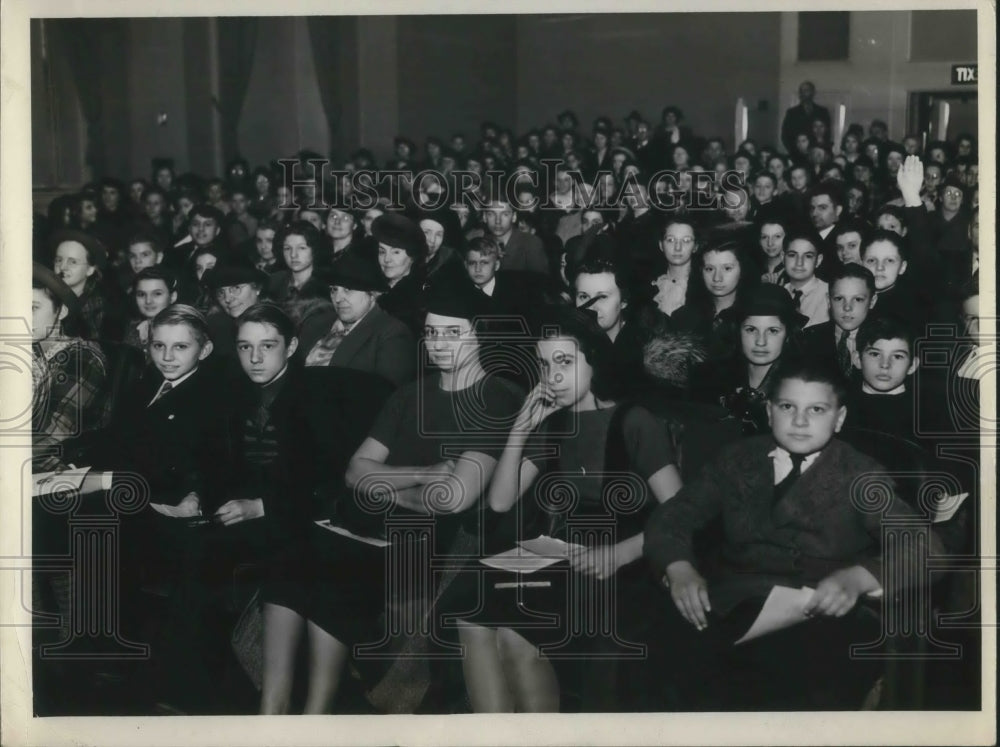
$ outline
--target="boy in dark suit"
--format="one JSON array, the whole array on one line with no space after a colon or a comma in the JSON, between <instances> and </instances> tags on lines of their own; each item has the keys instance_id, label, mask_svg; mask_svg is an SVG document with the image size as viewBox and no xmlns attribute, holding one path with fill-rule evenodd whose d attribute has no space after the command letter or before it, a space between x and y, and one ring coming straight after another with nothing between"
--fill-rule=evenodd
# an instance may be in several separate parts
<instances>
[{"instance_id":1,"label":"boy in dark suit","mask_svg":"<svg viewBox=\"0 0 1000 747\"><path fill-rule=\"evenodd\" d=\"M772 433L743 440L724 450L699 476L658 508L646 525L644 553L658 573L663 573L673 601L665 604L663 637L664 671L675 672L674 707L768 709L858 708L877 676L879 663L850 657L850 644L864 644L879 639L879 618L859 600L882 591L885 578L902 586L900 579L914 577L918 559L907 551L888 559L880 545L882 512L855 501L859 478L884 472L883 467L836 438L847 415L844 378L829 366L790 359L775 373L767 410ZM815 588L801 607L801 623L737 646L732 645L751 627L772 587ZM707 581L694 566L693 533L721 515L724 524L721 559ZM903 502L890 493L883 507L895 516L913 515ZM931 552L940 551L940 541L931 533ZM897 588L884 589L889 598Z\"/></svg>"},{"instance_id":2,"label":"boy in dark suit","mask_svg":"<svg viewBox=\"0 0 1000 747\"><path fill-rule=\"evenodd\" d=\"M858 329L867 318L875 297L875 281L871 272L860 264L849 263L838 268L831 277L828 296L830 321L807 328L803 333L801 343L804 355L813 360L833 360L844 376L851 378L855 371L853 357L856 350Z\"/></svg>"}]
</instances>

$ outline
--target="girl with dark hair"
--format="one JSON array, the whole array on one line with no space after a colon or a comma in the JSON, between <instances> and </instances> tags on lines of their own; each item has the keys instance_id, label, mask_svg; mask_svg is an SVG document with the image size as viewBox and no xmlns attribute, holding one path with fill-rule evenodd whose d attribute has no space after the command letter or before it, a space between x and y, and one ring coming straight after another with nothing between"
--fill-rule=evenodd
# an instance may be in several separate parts
<instances>
[{"instance_id":1,"label":"girl with dark hair","mask_svg":"<svg viewBox=\"0 0 1000 747\"><path fill-rule=\"evenodd\" d=\"M207 314L215 305L214 296L204 282L205 274L219 262L218 248L213 245L197 248L186 264L184 278L191 291L183 295L190 295L194 306L203 313Z\"/></svg>"},{"instance_id":2,"label":"girl with dark hair","mask_svg":"<svg viewBox=\"0 0 1000 747\"><path fill-rule=\"evenodd\" d=\"M520 577L510 570L486 571L480 576L486 597L478 612L459 621L459 637L467 652L463 662L467 690L474 712L543 712L560 710L560 693L567 688L541 646L586 656L609 652L612 640L573 634L585 606L591 616L611 614L610 604L618 615L615 633L630 641L641 640L651 622L639 600L653 592L641 562L644 520L654 505L669 500L682 484L664 427L644 408L617 404L612 345L591 311L553 307L540 322L541 333L536 344L541 379L522 406L499 461L487 496L492 510L525 520L517 536L525 540L540 533L565 550L569 567L535 572L530 587L519 584ZM573 680L586 683L582 695L584 710L612 710L619 686L643 687L637 672L616 681L615 672L588 671L574 674ZM627 474L631 494L627 510L606 496L606 472L620 479ZM582 517L604 517L600 538L582 531L575 523ZM539 628L538 618L547 613L560 622ZM558 499L561 491L577 496L572 506ZM579 599L566 589L584 589Z\"/></svg>"},{"instance_id":3,"label":"girl with dark hair","mask_svg":"<svg viewBox=\"0 0 1000 747\"><path fill-rule=\"evenodd\" d=\"M320 232L310 223L303 221L297 221L277 233L273 244L279 265L283 268L271 274L268 283L268 295L274 302L288 307L298 301L310 299L326 299L328 295L328 288L313 278L315 269L329 264L329 249Z\"/></svg>"},{"instance_id":4,"label":"girl with dark hair","mask_svg":"<svg viewBox=\"0 0 1000 747\"><path fill-rule=\"evenodd\" d=\"M741 243L731 241L710 246L696 256L692 272L696 279L690 286L685 304L674 313L672 318L678 330L692 332L700 335L705 339L709 359L714 359L729 353L736 323L733 308L758 281L757 269Z\"/></svg>"},{"instance_id":5,"label":"girl with dark hair","mask_svg":"<svg viewBox=\"0 0 1000 747\"><path fill-rule=\"evenodd\" d=\"M788 228L784 220L775 215L768 215L759 219L758 245L759 249L758 259L762 273L761 282L781 285L788 281L784 268L784 246Z\"/></svg>"},{"instance_id":6,"label":"girl with dark hair","mask_svg":"<svg viewBox=\"0 0 1000 747\"><path fill-rule=\"evenodd\" d=\"M708 362L701 365L692 378L693 383L692 392L696 398L726 407L730 414L742 423L744 436L768 432L766 405L771 373L778 361L797 346L797 335L809 318L798 312L790 295L785 289L777 285L767 283L754 289L732 312L739 331L739 341L726 360Z\"/></svg>"}]
</instances>

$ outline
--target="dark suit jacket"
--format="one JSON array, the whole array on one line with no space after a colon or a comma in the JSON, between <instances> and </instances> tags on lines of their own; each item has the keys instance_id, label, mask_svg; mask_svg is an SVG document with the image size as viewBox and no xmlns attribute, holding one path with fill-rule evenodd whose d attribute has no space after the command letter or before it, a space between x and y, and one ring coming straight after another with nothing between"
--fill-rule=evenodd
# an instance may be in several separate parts
<instances>
[{"instance_id":1,"label":"dark suit jacket","mask_svg":"<svg viewBox=\"0 0 1000 747\"><path fill-rule=\"evenodd\" d=\"M219 381L211 370L200 365L194 374L150 405L164 378L154 368L123 396L120 417L107 444L107 451L98 458L106 469L136 472L148 483L152 502L175 503L190 491L197 492L201 500L202 511L206 515L217 507L223 494L224 476L229 447L227 408Z\"/></svg>"},{"instance_id":2,"label":"dark suit jacket","mask_svg":"<svg viewBox=\"0 0 1000 747\"><path fill-rule=\"evenodd\" d=\"M858 489L854 483L861 475L886 473L882 466L835 437L777 504L773 504L774 476L772 460L767 454L776 446L770 434L739 441L724 450L692 481L656 510L646 525L644 553L658 574L675 561L684 560L694 563L693 533L721 515L724 527L721 564L717 578L708 579L713 610L724 616L743 600L766 596L775 584L794 587L813 586L835 570L861 564L879 580L890 579L901 584L916 576L920 560L903 546L893 560L897 567L884 569L880 543L883 515L912 516L914 512L892 493L884 510L861 510L855 505ZM943 551L939 539L931 533L931 554ZM879 477L880 486L889 480Z\"/></svg>"},{"instance_id":3,"label":"dark suit jacket","mask_svg":"<svg viewBox=\"0 0 1000 747\"><path fill-rule=\"evenodd\" d=\"M374 373L397 385L412 379L416 371L417 349L413 336L405 324L376 306L341 340L330 361L329 366L347 368ZM331 309L318 312L304 319L299 335L299 345L297 356L303 362L317 342L328 333L337 319L335 311Z\"/></svg>"},{"instance_id":4,"label":"dark suit jacket","mask_svg":"<svg viewBox=\"0 0 1000 747\"><path fill-rule=\"evenodd\" d=\"M542 240L515 227L503 250L502 267L506 270L525 270L547 275L549 271L549 263Z\"/></svg>"},{"instance_id":5,"label":"dark suit jacket","mask_svg":"<svg viewBox=\"0 0 1000 747\"><path fill-rule=\"evenodd\" d=\"M785 147L787 153L795 153L795 138L801 131L812 136L811 123L814 117L821 117L825 122L829 131L831 121L829 111L824 107L814 104L811 113L807 113L801 103L786 110L781 129L781 140Z\"/></svg>"},{"instance_id":6,"label":"dark suit jacket","mask_svg":"<svg viewBox=\"0 0 1000 747\"><path fill-rule=\"evenodd\" d=\"M817 360L836 361L836 352L837 332L834 321L827 321L802 330L800 334L800 346L803 356L812 361Z\"/></svg>"}]
</instances>

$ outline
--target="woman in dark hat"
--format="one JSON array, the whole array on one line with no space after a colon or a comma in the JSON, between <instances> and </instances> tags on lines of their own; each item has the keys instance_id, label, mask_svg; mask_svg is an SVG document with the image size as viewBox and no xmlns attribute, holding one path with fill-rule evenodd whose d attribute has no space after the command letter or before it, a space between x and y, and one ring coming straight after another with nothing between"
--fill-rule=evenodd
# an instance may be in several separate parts
<instances>
[{"instance_id":1,"label":"woman in dark hat","mask_svg":"<svg viewBox=\"0 0 1000 747\"><path fill-rule=\"evenodd\" d=\"M216 305L205 315L215 353L211 358L222 365L229 374L239 374L239 362L235 345L238 320L244 311L265 298L269 276L243 258L224 262L220 261L203 275L202 281L214 297Z\"/></svg>"},{"instance_id":2,"label":"woman in dark hat","mask_svg":"<svg viewBox=\"0 0 1000 747\"><path fill-rule=\"evenodd\" d=\"M423 323L423 292L426 275L425 264L427 253L427 241L421 228L409 218L396 213L386 213L375 220L372 225L373 237L378 243L378 262L390 289L379 298L379 306L408 326L418 336Z\"/></svg>"},{"instance_id":3,"label":"woman in dark hat","mask_svg":"<svg viewBox=\"0 0 1000 747\"><path fill-rule=\"evenodd\" d=\"M331 713L343 672L355 644L376 644L386 631L397 644L401 634L383 628L387 610L420 607L397 594L423 596L408 580L431 571L423 559L447 560L456 553L469 554L480 533L481 499L492 475L507 427L511 424L524 395L512 384L483 370L479 356L483 316L490 313L489 298L472 287L458 286L429 292L424 338L428 356L437 373L401 387L386 401L366 439L352 457L346 471L347 491L338 500L338 510L372 524L366 531L348 522L354 532L384 533L384 522L427 522L432 530L427 554L411 554L407 548L416 540L392 534L393 549L372 546L317 527L313 528L315 557L309 569L310 587L291 584L273 590L264 607L264 665L261 713L288 713L298 644L308 620L310 675L305 707L307 713ZM371 657L356 661L364 679L377 661ZM404 550L404 565L393 566L396 550ZM386 582L406 575L402 588ZM451 495L456 499L439 505L438 496Z\"/></svg>"},{"instance_id":4,"label":"woman in dark hat","mask_svg":"<svg viewBox=\"0 0 1000 747\"><path fill-rule=\"evenodd\" d=\"M412 333L404 324L378 307L378 298L389 289L377 263L367 254L352 251L339 260L330 268L318 271L314 280L327 288L333 307L317 311L303 320L299 336L299 356L306 366L336 366L369 372L382 377L397 386L413 378L416 365L416 349Z\"/></svg>"},{"instance_id":5,"label":"woman in dark hat","mask_svg":"<svg viewBox=\"0 0 1000 747\"><path fill-rule=\"evenodd\" d=\"M769 377L777 362L797 349L799 333L809 318L799 313L788 291L777 285L766 283L757 287L733 309L733 318L738 327L739 342L727 360L706 362L693 376L693 394L697 399L725 406L731 415L742 423L744 435L752 435L765 432L769 429L766 406Z\"/></svg>"},{"instance_id":6,"label":"woman in dark hat","mask_svg":"<svg viewBox=\"0 0 1000 747\"><path fill-rule=\"evenodd\" d=\"M511 519L510 535L502 532L492 538L495 550L507 550L517 541L546 535L549 544L565 548L569 567L536 571L529 578L538 585L521 587L517 573L500 570L481 573L482 601L476 613L463 615L458 632L467 652L463 664L470 701L475 712L540 712L560 710L561 693L568 690L582 697L583 710L613 710L624 688L642 689L637 671L603 671L588 659L611 654L616 642L572 632L581 617L610 614L610 604L618 615L615 633L629 641L641 642L652 620L641 600L655 593L641 560L643 523L653 506L669 499L680 487L681 480L665 429L646 409L616 403L617 387L611 342L597 323L595 313L579 309L553 308L538 318L536 352L541 364L540 380L521 408L502 453L488 495L490 508ZM604 497L608 472L628 481L629 506L616 507ZM599 515L610 542L584 537L583 525ZM550 660L539 647L547 645L563 654L576 653L576 661ZM556 625L538 626L541 614L553 615ZM582 590L580 598L567 589Z\"/></svg>"},{"instance_id":7,"label":"woman in dark hat","mask_svg":"<svg viewBox=\"0 0 1000 747\"><path fill-rule=\"evenodd\" d=\"M446 206L435 210L417 210L412 213L412 217L424 234L428 249L428 254L425 263L425 269L428 279L448 263L458 261L460 251L464 244L464 239L457 215Z\"/></svg>"},{"instance_id":8,"label":"woman in dark hat","mask_svg":"<svg viewBox=\"0 0 1000 747\"><path fill-rule=\"evenodd\" d=\"M107 372L106 358L97 344L86 339L86 329L81 320L81 305L76 294L57 274L36 262L33 266L32 290L32 373L34 386L32 420L33 441L32 446L34 471L46 471L63 468L73 460L71 441L104 427L106 420L103 398Z\"/></svg>"}]
</instances>

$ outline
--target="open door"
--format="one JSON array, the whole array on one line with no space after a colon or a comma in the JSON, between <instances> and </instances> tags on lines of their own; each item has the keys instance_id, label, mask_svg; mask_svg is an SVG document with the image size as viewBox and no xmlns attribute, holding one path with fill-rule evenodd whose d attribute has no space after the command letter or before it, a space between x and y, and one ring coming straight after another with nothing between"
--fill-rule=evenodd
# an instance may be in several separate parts
<instances>
[{"instance_id":1,"label":"open door","mask_svg":"<svg viewBox=\"0 0 1000 747\"><path fill-rule=\"evenodd\" d=\"M911 92L909 96L908 132L913 132L926 137L925 142L952 139L959 133L968 132L978 139L978 94L974 91L939 91L937 92Z\"/></svg>"}]
</instances>

